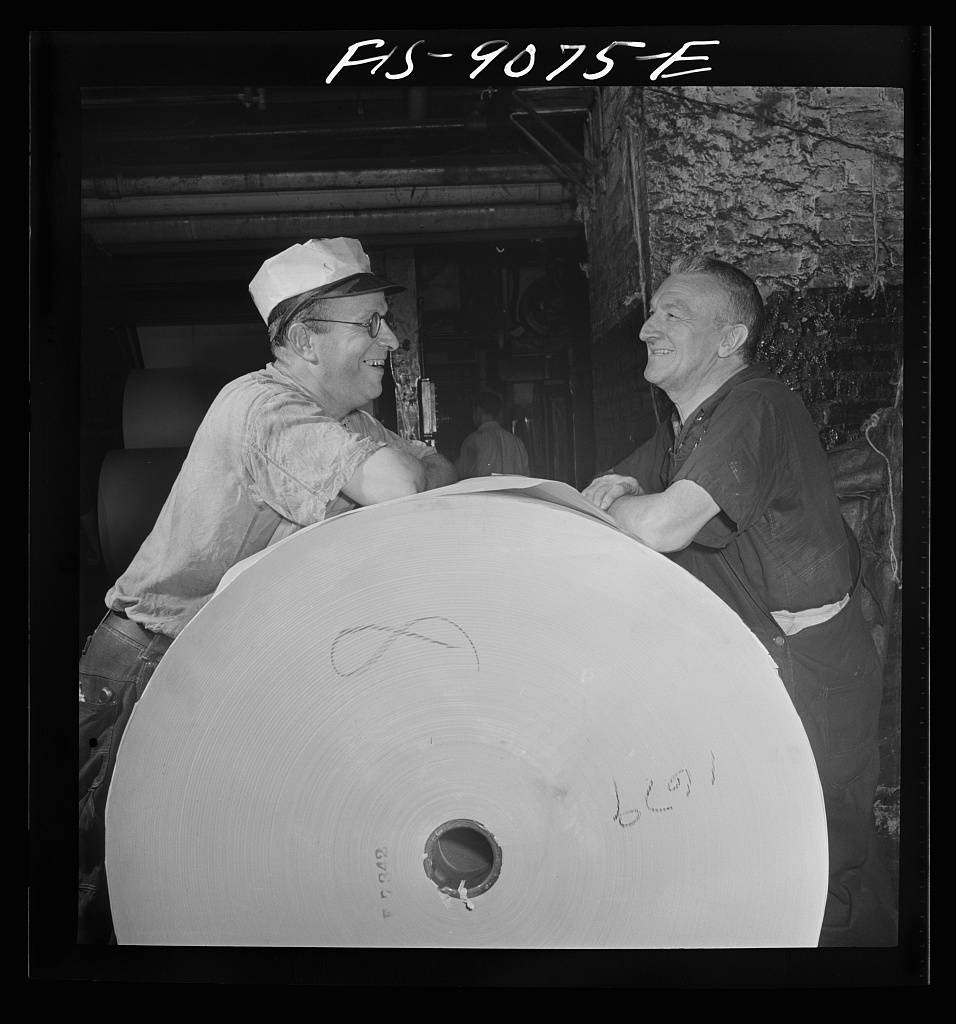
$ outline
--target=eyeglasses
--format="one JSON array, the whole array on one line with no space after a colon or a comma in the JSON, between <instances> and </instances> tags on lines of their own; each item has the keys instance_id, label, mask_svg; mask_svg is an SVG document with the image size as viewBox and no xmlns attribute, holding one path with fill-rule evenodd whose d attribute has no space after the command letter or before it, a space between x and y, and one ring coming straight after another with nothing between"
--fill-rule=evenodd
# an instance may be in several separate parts
<instances>
[{"instance_id":1,"label":"eyeglasses","mask_svg":"<svg viewBox=\"0 0 956 1024\"><path fill-rule=\"evenodd\" d=\"M347 324L355 326L363 326L368 332L370 337L373 339L377 337L380 331L381 325L384 321L391 329L392 325L390 312L384 316L376 311L372 313L368 321L364 322L355 322L318 318L306 318L299 321L304 323L315 322L327 322L342 324Z\"/></svg>"}]
</instances>

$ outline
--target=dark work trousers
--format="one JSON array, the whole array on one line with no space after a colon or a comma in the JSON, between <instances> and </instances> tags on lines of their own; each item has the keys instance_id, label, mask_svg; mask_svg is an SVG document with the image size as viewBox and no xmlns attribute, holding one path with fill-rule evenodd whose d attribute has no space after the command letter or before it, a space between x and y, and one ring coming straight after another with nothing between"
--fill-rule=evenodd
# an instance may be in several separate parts
<instances>
[{"instance_id":1,"label":"dark work trousers","mask_svg":"<svg viewBox=\"0 0 956 1024\"><path fill-rule=\"evenodd\" d=\"M79 666L79 861L77 942L82 943L115 943L105 870L105 814L107 795L121 738L131 714L161 658L172 641L164 636L147 632L133 622L111 612L106 615L85 645Z\"/></svg>"},{"instance_id":2,"label":"dark work trousers","mask_svg":"<svg viewBox=\"0 0 956 1024\"><path fill-rule=\"evenodd\" d=\"M778 661L784 682L805 727L817 765L825 801L829 851L829 886L820 944L828 946L896 944L895 921L886 915L885 903L889 882L877 851L873 808L879 772L878 724L882 695L882 666L861 608L861 588L858 582L847 605L832 619L787 638Z\"/></svg>"},{"instance_id":3,"label":"dark work trousers","mask_svg":"<svg viewBox=\"0 0 956 1024\"><path fill-rule=\"evenodd\" d=\"M879 771L879 718L883 690L882 665L862 609L863 578L859 546L848 527L853 585L848 603L833 618L786 637L743 578L734 573L740 586L764 615L748 622L771 653L808 736L822 786L826 813L829 855L829 886L820 941L821 946L889 946L897 943L895 910L888 907L892 890L888 872L879 855L873 810Z\"/></svg>"}]
</instances>

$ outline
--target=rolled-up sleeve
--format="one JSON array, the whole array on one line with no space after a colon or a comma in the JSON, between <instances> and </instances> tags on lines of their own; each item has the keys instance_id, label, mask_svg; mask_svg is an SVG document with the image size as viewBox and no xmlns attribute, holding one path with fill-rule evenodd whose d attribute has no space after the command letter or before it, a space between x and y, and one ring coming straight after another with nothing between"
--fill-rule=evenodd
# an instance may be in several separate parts
<instances>
[{"instance_id":1,"label":"rolled-up sleeve","mask_svg":"<svg viewBox=\"0 0 956 1024\"><path fill-rule=\"evenodd\" d=\"M354 432L336 420L316 412L314 405L293 399L272 402L262 409L249 433L247 463L255 496L285 518L301 526L320 521L325 517L326 508L366 458L384 445L383 441Z\"/></svg>"},{"instance_id":2,"label":"rolled-up sleeve","mask_svg":"<svg viewBox=\"0 0 956 1024\"><path fill-rule=\"evenodd\" d=\"M370 438L420 459L435 454L436 449L421 441L414 439L406 439L390 430L372 416L362 410L358 410L349 415L345 421L348 428L356 433Z\"/></svg>"}]
</instances>

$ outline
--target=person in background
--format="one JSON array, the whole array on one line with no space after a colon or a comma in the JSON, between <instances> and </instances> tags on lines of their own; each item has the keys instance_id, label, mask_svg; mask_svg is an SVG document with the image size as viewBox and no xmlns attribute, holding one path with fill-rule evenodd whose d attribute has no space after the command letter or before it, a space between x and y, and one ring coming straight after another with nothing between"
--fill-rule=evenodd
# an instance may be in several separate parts
<instances>
[{"instance_id":1,"label":"person in background","mask_svg":"<svg viewBox=\"0 0 956 1024\"><path fill-rule=\"evenodd\" d=\"M481 392L473 410L473 422L476 429L464 439L455 466L460 478L506 474L529 475L529 462L527 450L520 439L502 427L501 422L503 403L499 396L490 392Z\"/></svg>"},{"instance_id":2,"label":"person in background","mask_svg":"<svg viewBox=\"0 0 956 1024\"><path fill-rule=\"evenodd\" d=\"M214 593L224 574L236 563L299 530L338 512L420 492L456 481L454 466L427 444L401 439L363 409L381 393L386 362L398 343L389 323L387 296L404 289L371 273L369 258L355 238L329 238L296 244L265 261L248 288L267 327L274 361L227 384L213 401L196 433L179 474L153 528L132 561L104 598L108 611L84 647L79 666L79 848L78 942L114 942L105 870L105 804L119 743L132 710L167 648Z\"/></svg>"},{"instance_id":3,"label":"person in background","mask_svg":"<svg viewBox=\"0 0 956 1024\"><path fill-rule=\"evenodd\" d=\"M895 943L895 922L887 904L887 876L875 851L874 799L879 767L878 726L882 692L882 666L861 607L861 558L858 544L842 517L817 431L801 399L765 366L753 362L764 318L763 301L752 279L729 264L702 255L677 261L653 296L640 336L647 348L646 380L662 388L674 404L673 418L661 423L653 437L584 489L583 495L614 518L621 528L655 550L666 553L725 600L768 648L805 728L822 782L828 828L829 884L820 945L889 945Z\"/></svg>"}]
</instances>

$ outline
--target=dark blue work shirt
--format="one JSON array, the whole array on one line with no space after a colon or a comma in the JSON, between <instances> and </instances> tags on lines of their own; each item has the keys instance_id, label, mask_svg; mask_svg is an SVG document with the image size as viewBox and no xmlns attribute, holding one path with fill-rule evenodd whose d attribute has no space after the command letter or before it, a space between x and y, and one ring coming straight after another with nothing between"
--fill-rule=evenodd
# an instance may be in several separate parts
<instances>
[{"instance_id":1,"label":"dark blue work shirt","mask_svg":"<svg viewBox=\"0 0 956 1024\"><path fill-rule=\"evenodd\" d=\"M764 365L751 365L741 370L701 404L685 424L662 423L653 437L614 467L614 472L635 477L647 493L661 492L676 480L690 479L707 491L721 509L684 549L669 556L716 592L761 634L767 627L766 616L756 615L750 591L766 612L807 610L841 600L852 587L848 543L825 455L813 423L801 399Z\"/></svg>"}]
</instances>

